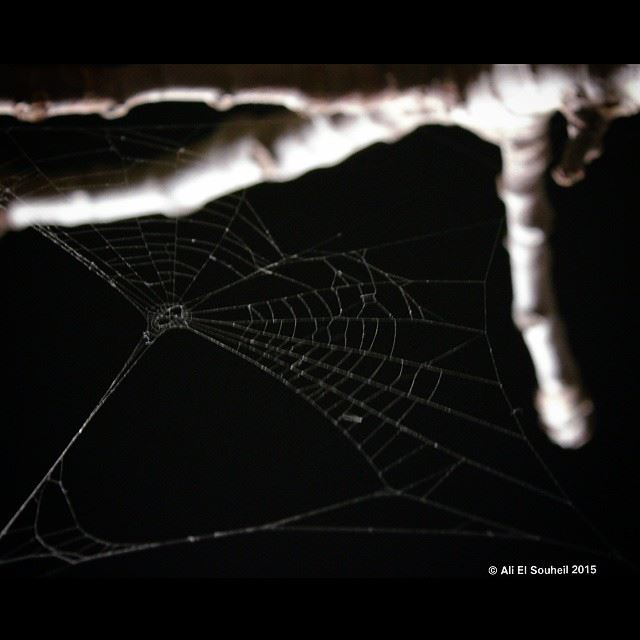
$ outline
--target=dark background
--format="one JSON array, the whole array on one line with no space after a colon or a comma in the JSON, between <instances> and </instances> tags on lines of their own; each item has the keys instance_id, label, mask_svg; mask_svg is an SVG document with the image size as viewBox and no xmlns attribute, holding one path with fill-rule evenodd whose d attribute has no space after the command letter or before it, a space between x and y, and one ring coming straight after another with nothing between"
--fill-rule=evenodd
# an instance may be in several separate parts
<instances>
[{"instance_id":1,"label":"dark background","mask_svg":"<svg viewBox=\"0 0 640 640\"><path fill-rule=\"evenodd\" d=\"M326 421L278 383L226 353L213 352L190 334L175 332L163 337L99 414L75 453L84 466L109 470L74 485L83 513L114 539L156 539L215 529L221 521L242 522L249 508L260 509L255 490L294 513L319 502L361 481L359 462L337 431L326 428ZM489 335L510 401L517 408L526 434L577 507L631 563L638 563L636 507L638 434L632 401L637 391L632 365L635 343L628 223L638 204L640 118L616 121L606 139L605 156L589 169L587 180L568 191L549 185L558 216L554 238L559 299L576 355L598 410L598 433L591 444L577 452L557 450L538 430L531 402L535 384L528 356L509 318L510 295L507 254L499 247L488 281ZM118 294L52 243L30 230L1 239L0 262L3 309L1 329L5 342L0 486L7 489L1 500L2 514L10 515L86 417L123 363L144 327L144 322ZM434 127L422 129L393 146L376 145L333 169L318 171L287 185L262 185L249 191L250 201L285 249L296 250L343 231L343 247L363 246L501 218L502 210L493 186L501 165L498 150L462 130ZM108 576L127 577L484 577L489 564L597 563L602 575L617 576L635 573L633 565L543 544L448 536L311 533L263 533L145 552L69 567L50 561L0 567L8 575ZM218 117L202 106L141 107L126 120L130 124L202 122ZM486 244L467 243L449 260L462 261L475 250L488 257ZM552 124L558 151L564 139L564 123L559 117ZM195 478L210 489L195 495L187 483ZM91 118L64 122L103 127L105 122ZM135 483L138 502L126 498ZM221 447L233 454L216 456ZM15 126L5 119L0 127Z\"/></svg>"}]
</instances>

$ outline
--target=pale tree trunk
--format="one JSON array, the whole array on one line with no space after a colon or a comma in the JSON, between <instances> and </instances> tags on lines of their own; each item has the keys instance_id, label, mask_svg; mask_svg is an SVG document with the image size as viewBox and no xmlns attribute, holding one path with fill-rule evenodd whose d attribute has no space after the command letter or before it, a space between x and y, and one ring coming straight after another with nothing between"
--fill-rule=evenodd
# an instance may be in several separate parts
<instances>
[{"instance_id":1,"label":"pale tree trunk","mask_svg":"<svg viewBox=\"0 0 640 640\"><path fill-rule=\"evenodd\" d=\"M232 116L208 139L189 149L195 161L171 174L140 173L127 186L89 193L84 191L11 202L1 218L5 228L18 230L36 224L72 225L107 222L154 213L177 216L190 214L218 197L259 183L288 181L314 169L337 164L363 148L379 142L391 143L426 124L458 125L501 147L503 166L499 192L505 205L513 287L513 316L532 357L538 381L537 406L542 424L553 442L565 447L581 446L591 434L592 406L585 392L560 319L553 290L548 237L553 215L545 194L544 179L549 161L548 122L558 110L567 118L570 139L559 167L552 173L559 184L568 185L583 177L585 165L598 155L607 123L614 118L637 113L640 107L640 65L164 65L130 66L89 71L83 67L31 70L26 82L22 71L0 72L5 98L0 97L0 113L31 121L62 115L96 113L108 118L121 117L137 105L168 101L203 102L220 111L246 104L269 104L287 109L276 117L234 121Z\"/></svg>"}]
</instances>

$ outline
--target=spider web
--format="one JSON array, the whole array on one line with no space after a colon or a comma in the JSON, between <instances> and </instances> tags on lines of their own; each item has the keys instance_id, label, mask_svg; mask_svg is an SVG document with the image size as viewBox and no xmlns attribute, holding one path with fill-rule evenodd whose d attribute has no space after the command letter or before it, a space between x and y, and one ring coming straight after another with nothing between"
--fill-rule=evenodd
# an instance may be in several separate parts
<instances>
[{"instance_id":1,"label":"spider web","mask_svg":"<svg viewBox=\"0 0 640 640\"><path fill-rule=\"evenodd\" d=\"M489 537L548 542L603 553L607 546L591 531L531 446L506 395L496 367L488 332L486 303L488 275L502 229L499 220L449 231L447 241L456 251L472 238L487 245L481 265L471 260L465 278L443 278L439 266L430 274L429 251L444 236L421 236L368 248L330 250L327 242L293 252L282 249L244 193L223 198L186 219L152 216L108 224L70 228L43 226L37 230L110 285L140 313L142 332L130 355L89 416L0 530L0 564L53 557L71 564L152 548L261 531L378 532ZM314 495L314 507L237 527L187 533L177 538L131 542L111 541L88 529L74 505L81 486L68 487L64 464L100 410L149 350L161 348L163 335L176 330L193 333L212 354L221 349L258 368L304 400L345 437L373 480L373 489L334 502ZM45 151L35 152L28 142L33 130L7 130L20 158L4 163L1 180L4 202L45 193L127 185L139 169L171 170L196 159L188 149L198 127L79 130L82 149L65 150L67 131L55 128ZM548 512L543 522L533 515Z\"/></svg>"}]
</instances>

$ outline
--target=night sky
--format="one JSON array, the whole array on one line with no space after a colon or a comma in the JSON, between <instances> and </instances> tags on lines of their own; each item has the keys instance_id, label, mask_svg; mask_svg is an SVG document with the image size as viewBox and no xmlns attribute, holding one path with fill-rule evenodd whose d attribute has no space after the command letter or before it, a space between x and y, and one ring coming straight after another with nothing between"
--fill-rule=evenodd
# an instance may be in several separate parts
<instances>
[{"instance_id":1,"label":"night sky","mask_svg":"<svg viewBox=\"0 0 640 640\"><path fill-rule=\"evenodd\" d=\"M598 412L598 435L583 451L563 451L551 445L537 427L531 400L535 387L528 355L510 319L510 288L506 251L498 245L487 282L488 334L507 395L531 443L575 505L629 563L542 543L447 535L336 533L257 533L98 560L74 567L52 560L0 566L0 572L10 576L53 575L65 577L486 577L489 564L597 564L602 576L629 575L638 562L636 509L638 433L632 402L638 388L631 367L635 342L627 224L638 205L640 118L614 122L605 142L605 155L589 168L586 181L569 190L548 185L558 215L554 237L557 290L570 339ZM109 540L156 540L251 524L325 504L372 488L365 469L344 438L302 399L254 367L189 333L176 331L162 336L101 410L70 456L70 489L83 522ZM31 229L0 240L4 385L0 457L0 518L4 524L95 406L145 328L145 321L121 296L64 251ZM329 247L338 251L462 228L470 230L425 243L425 264L452 276L489 259L503 211L493 185L501 166L498 149L459 129L423 128L395 145L376 145L335 168L317 171L288 184L255 186L246 196L280 245L291 253L341 234ZM46 126L114 127L212 122L221 117L198 105L144 107L112 126L97 118L63 120ZM3 167L18 153L7 137L38 135L38 125L18 125L6 118L0 122ZM521 505L546 533L559 526L548 509L535 503ZM402 521L396 506L381 506L382 512L359 515L371 524ZM562 119L552 122L558 152L564 139Z\"/></svg>"}]
</instances>

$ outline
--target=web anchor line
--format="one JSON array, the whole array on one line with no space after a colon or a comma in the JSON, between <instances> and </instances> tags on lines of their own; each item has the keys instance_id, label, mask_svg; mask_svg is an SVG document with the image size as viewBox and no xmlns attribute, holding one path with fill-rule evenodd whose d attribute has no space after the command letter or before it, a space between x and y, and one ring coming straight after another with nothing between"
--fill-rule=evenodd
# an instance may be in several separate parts
<instances>
[{"instance_id":1,"label":"web anchor line","mask_svg":"<svg viewBox=\"0 0 640 640\"><path fill-rule=\"evenodd\" d=\"M29 505L37 496L45 484L51 480L57 469L61 468L65 457L85 431L93 419L107 401L130 373L149 347L145 340L139 340L121 369L115 377L95 407L58 456L34 488L0 532L0 540L7 535L12 526Z\"/></svg>"}]
</instances>

